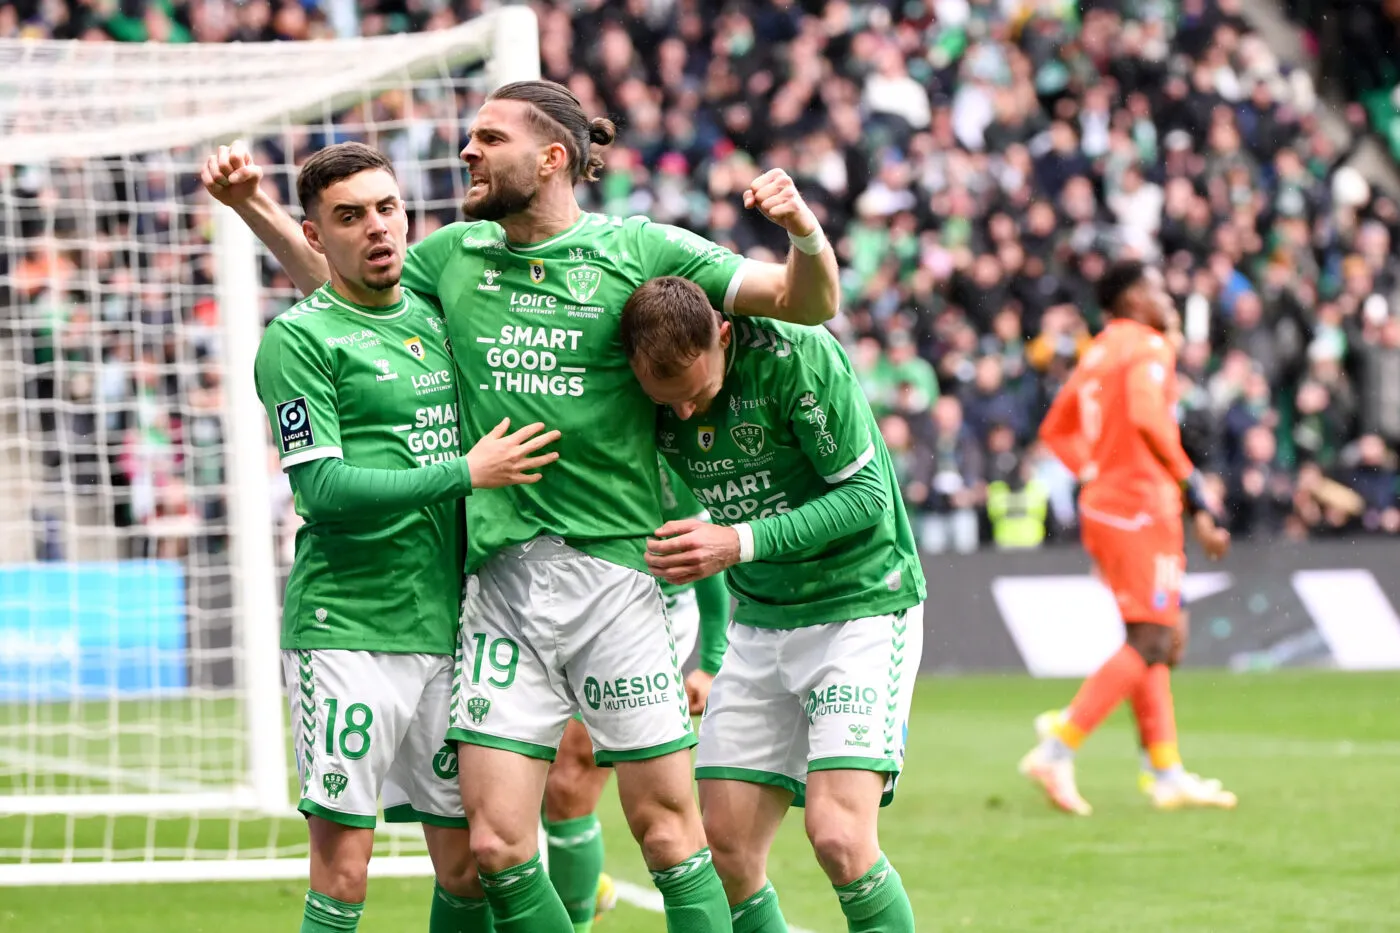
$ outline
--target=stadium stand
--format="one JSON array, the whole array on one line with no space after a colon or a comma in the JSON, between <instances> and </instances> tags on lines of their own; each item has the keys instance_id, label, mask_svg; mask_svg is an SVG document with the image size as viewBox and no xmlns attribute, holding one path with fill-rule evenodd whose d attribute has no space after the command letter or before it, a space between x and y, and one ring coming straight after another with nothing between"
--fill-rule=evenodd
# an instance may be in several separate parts
<instances>
[{"instance_id":1,"label":"stadium stand","mask_svg":"<svg viewBox=\"0 0 1400 933\"><path fill-rule=\"evenodd\" d=\"M843 260L846 314L837 322L894 453L925 549L969 550L994 538L986 501L1033 487L1048 511L1049 538L1074 528L1073 479L1033 442L1036 424L1087 339L1103 324L1092 286L1111 258L1136 255L1161 264L1182 313L1181 418L1191 453L1210 470L1229 503L1233 531L1245 537L1400 534L1395 453L1400 443L1400 206L1346 164L1352 148L1335 144L1317 125L1313 84L1304 70L1279 61L1241 18L1238 0L921 0L917 2L584 0L540 7L544 74L570 85L591 112L616 116L623 131L587 207L687 225L737 249L782 251L781 231L742 211L737 194L761 167L786 166L818 208ZM217 426L218 379L195 364L193 404L175 411L169 373L177 358L200 360L201 348L110 346L96 385L59 387L41 376L26 387L33 397L78 400L64 415L82 432L84 395L123 401L110 456L86 464L131 490L111 521L151 528L140 547L167 554L187 538L161 530L217 518L223 505L199 489L220 465L191 459ZM301 40L333 35L333 10L313 2L129 0L118 3L48 0L0 4L0 36L184 42ZM136 295L96 310L76 294L45 294L54 272L23 260L6 275L5 317L39 365L99 315L139 316L157 325L167 311ZM363 2L364 34L439 28L482 12L481 3ZM1353 55L1355 96L1395 87L1393 35L1385 55ZM15 186L41 198L62 181L17 171ZM1293 0L1289 8L1304 24L1331 4ZM407 144L445 149L457 143L426 134ZM1356 17L1381 15L1381 3L1351 3ZM125 274L119 254L103 274L118 283ZM267 152L264 161L302 159L308 152ZM286 495L274 503L291 527Z\"/></svg>"}]
</instances>

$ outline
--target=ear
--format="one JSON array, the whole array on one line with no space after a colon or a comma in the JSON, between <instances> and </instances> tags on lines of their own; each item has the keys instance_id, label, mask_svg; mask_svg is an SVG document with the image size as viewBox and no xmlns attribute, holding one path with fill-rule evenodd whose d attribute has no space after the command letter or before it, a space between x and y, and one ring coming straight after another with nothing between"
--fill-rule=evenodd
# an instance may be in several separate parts
<instances>
[{"instance_id":1,"label":"ear","mask_svg":"<svg viewBox=\"0 0 1400 933\"><path fill-rule=\"evenodd\" d=\"M312 221L305 218L302 222L302 232L309 245L318 253L325 254L325 249L323 244L320 239L318 229Z\"/></svg>"},{"instance_id":2,"label":"ear","mask_svg":"<svg viewBox=\"0 0 1400 933\"><path fill-rule=\"evenodd\" d=\"M556 141L548 144L541 150L538 165L539 172L546 177L562 172L568 172L568 149L561 143Z\"/></svg>"},{"instance_id":3,"label":"ear","mask_svg":"<svg viewBox=\"0 0 1400 933\"><path fill-rule=\"evenodd\" d=\"M732 339L732 326L728 320L721 320L719 328L719 344L722 349L727 349Z\"/></svg>"}]
</instances>

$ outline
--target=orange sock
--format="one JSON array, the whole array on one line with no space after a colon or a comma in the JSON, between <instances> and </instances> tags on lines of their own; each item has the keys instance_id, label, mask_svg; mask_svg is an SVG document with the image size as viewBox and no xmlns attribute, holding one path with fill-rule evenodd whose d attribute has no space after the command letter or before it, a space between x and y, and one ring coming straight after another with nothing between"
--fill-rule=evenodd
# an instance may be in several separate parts
<instances>
[{"instance_id":1,"label":"orange sock","mask_svg":"<svg viewBox=\"0 0 1400 933\"><path fill-rule=\"evenodd\" d=\"M1130 697L1138 725L1140 740L1154 769L1165 770L1181 764L1174 711L1174 701L1170 685L1170 670L1164 663L1150 666Z\"/></svg>"},{"instance_id":2,"label":"orange sock","mask_svg":"<svg viewBox=\"0 0 1400 933\"><path fill-rule=\"evenodd\" d=\"M1146 674L1147 666L1138 651L1125 644L1082 684L1071 704L1069 715L1057 730L1057 737L1072 749L1078 749L1085 739L1120 702L1132 694Z\"/></svg>"}]
</instances>

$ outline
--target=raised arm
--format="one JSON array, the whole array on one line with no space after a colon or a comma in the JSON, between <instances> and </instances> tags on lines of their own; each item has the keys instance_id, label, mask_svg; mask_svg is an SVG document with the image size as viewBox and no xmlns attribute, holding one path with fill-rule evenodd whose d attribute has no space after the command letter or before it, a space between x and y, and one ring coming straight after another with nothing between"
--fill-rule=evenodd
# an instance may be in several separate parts
<instances>
[{"instance_id":1,"label":"raised arm","mask_svg":"<svg viewBox=\"0 0 1400 933\"><path fill-rule=\"evenodd\" d=\"M262 188L263 170L254 160L246 144L239 140L228 146L220 146L217 152L209 156L200 174L200 180L213 198L232 209L270 251L303 295L309 295L329 279L329 270L324 256L315 251L306 240L299 225L275 199Z\"/></svg>"},{"instance_id":2,"label":"raised arm","mask_svg":"<svg viewBox=\"0 0 1400 933\"><path fill-rule=\"evenodd\" d=\"M745 206L757 209L788 232L793 245L784 264L748 260L687 229L642 220L634 229L636 239L632 247L642 262L643 280L675 275L691 280L703 288L714 307L743 315L773 318L800 325L819 325L835 316L839 303L838 269L835 256L813 214L786 173L776 169L757 178L744 194Z\"/></svg>"},{"instance_id":3,"label":"raised arm","mask_svg":"<svg viewBox=\"0 0 1400 933\"><path fill-rule=\"evenodd\" d=\"M743 277L733 302L733 310L742 315L769 317L797 324L818 325L833 318L839 309L840 288L838 267L834 251L812 211L805 203L792 179L782 169L774 169L758 177L744 193L744 207L758 209L763 215L786 230L792 245L784 264L750 261L744 265Z\"/></svg>"}]
</instances>

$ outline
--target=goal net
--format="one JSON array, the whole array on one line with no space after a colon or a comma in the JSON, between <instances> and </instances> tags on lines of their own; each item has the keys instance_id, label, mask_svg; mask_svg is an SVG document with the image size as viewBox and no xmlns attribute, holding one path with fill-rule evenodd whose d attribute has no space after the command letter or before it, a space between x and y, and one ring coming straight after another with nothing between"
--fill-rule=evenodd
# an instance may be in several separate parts
<instances>
[{"instance_id":1,"label":"goal net","mask_svg":"<svg viewBox=\"0 0 1400 933\"><path fill-rule=\"evenodd\" d=\"M265 323L299 297L241 223L202 192L196 173L211 147L241 137L252 145L281 203L294 204L295 165L327 143L356 139L383 149L396 164L416 238L455 218L463 190L458 154L468 122L492 85L539 76L538 25L530 9L512 5L448 30L381 38L247 45L183 45L0 41L0 884L298 877L305 874L306 832L293 808L295 788L278 646L281 593L296 524L289 488L276 466L252 380L252 360ZM426 866L418 827L394 834L383 823L372 872L419 873Z\"/></svg>"}]
</instances>

